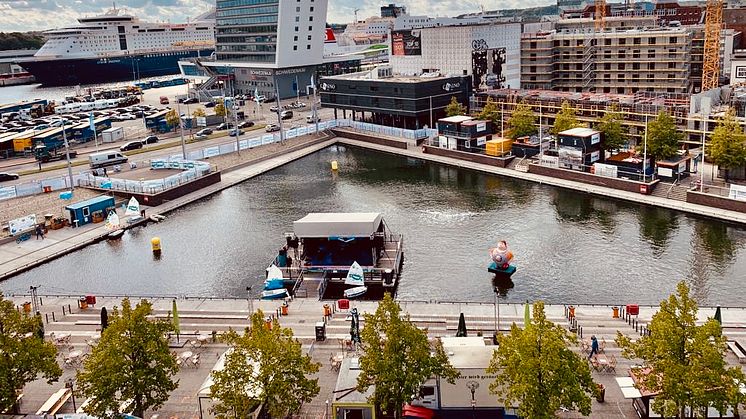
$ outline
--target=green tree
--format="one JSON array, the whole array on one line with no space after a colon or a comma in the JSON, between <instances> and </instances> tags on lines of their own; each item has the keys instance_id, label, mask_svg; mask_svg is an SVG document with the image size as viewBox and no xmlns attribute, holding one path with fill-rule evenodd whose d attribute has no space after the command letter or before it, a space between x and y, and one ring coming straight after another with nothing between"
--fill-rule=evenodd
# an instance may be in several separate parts
<instances>
[{"instance_id":1,"label":"green tree","mask_svg":"<svg viewBox=\"0 0 746 419\"><path fill-rule=\"evenodd\" d=\"M708 153L716 165L725 171L725 180L728 181L730 170L736 168L746 165L746 135L735 117L734 111L731 107L721 119L711 136Z\"/></svg>"},{"instance_id":2,"label":"green tree","mask_svg":"<svg viewBox=\"0 0 746 419\"><path fill-rule=\"evenodd\" d=\"M546 319L543 302L536 302L533 307L533 319L523 330L514 323L508 335L498 335L498 348L494 353L487 373L496 374L497 378L490 386L490 391L498 395L499 400L507 406L517 404L520 416L535 419L554 418L557 411L562 407L575 411L587 416L591 413L591 395L598 391L597 386L593 381L588 363L567 346L576 340L563 328Z\"/></svg>"},{"instance_id":3,"label":"green tree","mask_svg":"<svg viewBox=\"0 0 746 419\"><path fill-rule=\"evenodd\" d=\"M536 117L530 106L524 102L522 102L516 106L508 122L509 127L508 137L514 139L534 134L538 132L536 125Z\"/></svg>"},{"instance_id":4,"label":"green tree","mask_svg":"<svg viewBox=\"0 0 746 419\"><path fill-rule=\"evenodd\" d=\"M486 102L481 112L477 115L477 119L491 121L493 126L493 132L494 132L499 123L500 117L501 116L496 103L492 98L493 97L488 97Z\"/></svg>"},{"instance_id":5,"label":"green tree","mask_svg":"<svg viewBox=\"0 0 746 419\"><path fill-rule=\"evenodd\" d=\"M628 144L627 130L622 124L623 118L617 105L613 105L604 115L599 121L596 128L603 133L604 142L603 146L606 151L612 152L620 149L624 146Z\"/></svg>"},{"instance_id":6,"label":"green tree","mask_svg":"<svg viewBox=\"0 0 746 419\"><path fill-rule=\"evenodd\" d=\"M178 371L177 364L169 349L167 334L173 330L173 324L167 320L152 320L147 317L152 314L152 304L144 299L133 308L126 297L122 302L121 311L115 307L109 316L109 325L102 334L99 342L93 349L84 363L84 369L77 374L78 385L81 392L91 400L84 409L87 414L100 417L109 417L112 412L119 412L121 405L126 401L131 400L130 408L135 416L143 417L145 410L157 409L167 401L171 392L178 387L178 382L171 379Z\"/></svg>"},{"instance_id":7,"label":"green tree","mask_svg":"<svg viewBox=\"0 0 746 419\"><path fill-rule=\"evenodd\" d=\"M214 108L214 110L215 114L219 116L224 117L227 115L227 111L224 103L222 100L218 100Z\"/></svg>"},{"instance_id":8,"label":"green tree","mask_svg":"<svg viewBox=\"0 0 746 419\"><path fill-rule=\"evenodd\" d=\"M559 133L569 129L582 126L582 124L578 122L577 118L575 114L575 110L568 101L563 101L560 111L556 114L555 119L554 125L550 132L554 135L558 135Z\"/></svg>"},{"instance_id":9,"label":"green tree","mask_svg":"<svg viewBox=\"0 0 746 419\"><path fill-rule=\"evenodd\" d=\"M674 119L666 112L662 110L653 121L648 123L647 132L647 154L657 160L663 160L675 156L679 148L679 142L683 139L683 135L678 131ZM643 146L638 146L641 152Z\"/></svg>"},{"instance_id":10,"label":"green tree","mask_svg":"<svg viewBox=\"0 0 746 419\"><path fill-rule=\"evenodd\" d=\"M452 95L450 103L446 106L445 110L447 118L448 117L461 115L465 115L466 111L466 107L459 103L456 97Z\"/></svg>"},{"instance_id":11,"label":"green tree","mask_svg":"<svg viewBox=\"0 0 746 419\"><path fill-rule=\"evenodd\" d=\"M203 117L206 115L204 110L201 108L197 108L197 109L193 111L192 116L195 118L199 117Z\"/></svg>"},{"instance_id":12,"label":"green tree","mask_svg":"<svg viewBox=\"0 0 746 419\"><path fill-rule=\"evenodd\" d=\"M179 126L180 128L180 117L174 109L171 109L165 116L166 121L169 126L175 127Z\"/></svg>"},{"instance_id":13,"label":"green tree","mask_svg":"<svg viewBox=\"0 0 746 419\"><path fill-rule=\"evenodd\" d=\"M387 292L380 302L375 314L364 314L364 327L361 333L361 346L363 354L360 358L361 373L358 377L358 390L363 392L373 385L374 390L368 401L380 407L384 413L400 418L402 405L418 396L421 385L431 378L437 376L453 384L459 375L458 371L452 367L440 341L432 345L428 340L427 331L419 329L410 319L408 314L403 316L401 307Z\"/></svg>"},{"instance_id":14,"label":"green tree","mask_svg":"<svg viewBox=\"0 0 746 419\"><path fill-rule=\"evenodd\" d=\"M210 388L211 396L217 403L214 408L218 418L245 418L260 405L273 417L284 417L297 413L304 402L308 404L319 392L318 379L311 379L306 376L317 373L321 364L314 363L309 355L304 355L299 341L294 338L291 329L281 327L278 321L274 320L270 330L265 326L264 313L260 310L251 315L251 326L242 336L232 330L222 337L230 348L225 357L225 366L223 370L211 372L214 382Z\"/></svg>"},{"instance_id":15,"label":"green tree","mask_svg":"<svg viewBox=\"0 0 746 419\"><path fill-rule=\"evenodd\" d=\"M51 342L45 342L43 338L43 328L41 317L21 314L15 307L12 301L5 299L0 292L0 412L10 411L16 404L17 390L23 389L26 383L36 380L40 376L47 380L50 384L58 379L63 374L56 360L57 350Z\"/></svg>"},{"instance_id":16,"label":"green tree","mask_svg":"<svg viewBox=\"0 0 746 419\"><path fill-rule=\"evenodd\" d=\"M660 309L653 316L649 326L650 334L633 341L618 331L616 341L622 350L622 355L628 359L643 359L650 370L643 378L643 388L660 393L653 399L652 407L666 417L684 417L685 407L703 408L710 405L723 413L728 406L736 407L738 402L738 385L744 378L740 368L728 367L725 360L726 340L717 321L711 318L701 325L697 325L698 304L690 296L689 288L683 280L677 286L676 293L660 303Z\"/></svg>"}]
</instances>

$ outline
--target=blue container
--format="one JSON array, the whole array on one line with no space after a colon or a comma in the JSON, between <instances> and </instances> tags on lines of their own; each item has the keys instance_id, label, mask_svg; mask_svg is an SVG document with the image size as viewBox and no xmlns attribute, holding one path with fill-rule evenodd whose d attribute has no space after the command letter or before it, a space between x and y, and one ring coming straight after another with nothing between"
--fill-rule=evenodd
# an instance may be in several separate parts
<instances>
[{"instance_id":1,"label":"blue container","mask_svg":"<svg viewBox=\"0 0 746 419\"><path fill-rule=\"evenodd\" d=\"M103 195L72 204L65 207L69 212L71 224L75 227L77 219L77 226L81 226L92 222L92 214L98 211L102 211L106 215L109 209L113 209L115 206L115 202L113 197Z\"/></svg>"}]
</instances>

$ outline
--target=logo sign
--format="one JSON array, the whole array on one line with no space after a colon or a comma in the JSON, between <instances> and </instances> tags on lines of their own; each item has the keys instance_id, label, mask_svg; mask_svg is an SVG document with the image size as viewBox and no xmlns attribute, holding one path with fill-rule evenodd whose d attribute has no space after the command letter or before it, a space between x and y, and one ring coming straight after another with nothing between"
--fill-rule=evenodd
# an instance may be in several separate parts
<instances>
[{"instance_id":1,"label":"logo sign","mask_svg":"<svg viewBox=\"0 0 746 419\"><path fill-rule=\"evenodd\" d=\"M336 90L336 85L334 84L323 82L322 81L319 85L320 89L324 91L332 91Z\"/></svg>"},{"instance_id":2,"label":"logo sign","mask_svg":"<svg viewBox=\"0 0 746 419\"><path fill-rule=\"evenodd\" d=\"M591 153L590 158L590 162L592 163L598 161L600 157L600 153L599 151L595 151Z\"/></svg>"},{"instance_id":3,"label":"logo sign","mask_svg":"<svg viewBox=\"0 0 746 419\"><path fill-rule=\"evenodd\" d=\"M486 123L478 123L476 126L476 130L477 132L481 132L486 130Z\"/></svg>"},{"instance_id":4,"label":"logo sign","mask_svg":"<svg viewBox=\"0 0 746 419\"><path fill-rule=\"evenodd\" d=\"M460 82L446 82L446 83L442 85L442 89L448 92L460 89L462 87L461 86Z\"/></svg>"},{"instance_id":5,"label":"logo sign","mask_svg":"<svg viewBox=\"0 0 746 419\"><path fill-rule=\"evenodd\" d=\"M477 140L477 146L482 146L486 144L486 137L478 137Z\"/></svg>"},{"instance_id":6,"label":"logo sign","mask_svg":"<svg viewBox=\"0 0 746 419\"><path fill-rule=\"evenodd\" d=\"M30 214L30 215L9 221L9 231L12 236L18 234L35 227L37 223L36 222L36 214Z\"/></svg>"},{"instance_id":7,"label":"logo sign","mask_svg":"<svg viewBox=\"0 0 746 419\"><path fill-rule=\"evenodd\" d=\"M472 49L476 51L484 51L488 49L489 48L487 42L483 39L472 40Z\"/></svg>"},{"instance_id":8,"label":"logo sign","mask_svg":"<svg viewBox=\"0 0 746 419\"><path fill-rule=\"evenodd\" d=\"M596 144L600 142L600 133L596 133L591 136L591 144Z\"/></svg>"}]
</instances>

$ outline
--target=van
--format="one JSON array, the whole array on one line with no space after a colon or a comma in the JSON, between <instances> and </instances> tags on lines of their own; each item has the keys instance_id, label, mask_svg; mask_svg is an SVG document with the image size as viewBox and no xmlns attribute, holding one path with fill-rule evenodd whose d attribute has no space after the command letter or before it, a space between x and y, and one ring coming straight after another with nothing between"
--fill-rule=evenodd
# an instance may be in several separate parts
<instances>
[{"instance_id":1,"label":"van","mask_svg":"<svg viewBox=\"0 0 746 419\"><path fill-rule=\"evenodd\" d=\"M169 104L169 99L165 96L161 96L160 99L160 104Z\"/></svg>"},{"instance_id":2,"label":"van","mask_svg":"<svg viewBox=\"0 0 746 419\"><path fill-rule=\"evenodd\" d=\"M109 151L107 152L93 153L89 155L89 164L91 168L98 168L125 163L129 160L126 156L119 152L113 151Z\"/></svg>"}]
</instances>

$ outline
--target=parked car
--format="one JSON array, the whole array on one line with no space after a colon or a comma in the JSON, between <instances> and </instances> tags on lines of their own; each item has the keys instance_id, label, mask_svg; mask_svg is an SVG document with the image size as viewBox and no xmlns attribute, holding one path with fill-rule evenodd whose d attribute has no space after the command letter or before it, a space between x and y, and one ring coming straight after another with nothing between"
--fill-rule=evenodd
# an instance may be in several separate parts
<instances>
[{"instance_id":1,"label":"parked car","mask_svg":"<svg viewBox=\"0 0 746 419\"><path fill-rule=\"evenodd\" d=\"M221 123L214 129L217 130L225 130L229 129L233 127L233 124L227 123Z\"/></svg>"},{"instance_id":2,"label":"parked car","mask_svg":"<svg viewBox=\"0 0 746 419\"><path fill-rule=\"evenodd\" d=\"M275 112L275 114L278 110L278 108L275 104L275 106L271 106L270 109L271 112Z\"/></svg>"},{"instance_id":3,"label":"parked car","mask_svg":"<svg viewBox=\"0 0 746 419\"><path fill-rule=\"evenodd\" d=\"M209 135L205 134L197 133L194 135L194 139L197 140L204 140L209 138Z\"/></svg>"},{"instance_id":4,"label":"parked car","mask_svg":"<svg viewBox=\"0 0 746 419\"><path fill-rule=\"evenodd\" d=\"M282 120L292 119L293 117L293 112L289 110L285 110L287 111L282 111L280 115Z\"/></svg>"},{"instance_id":5,"label":"parked car","mask_svg":"<svg viewBox=\"0 0 746 419\"><path fill-rule=\"evenodd\" d=\"M199 100L196 98L188 98L183 101L184 104L192 104L199 103Z\"/></svg>"},{"instance_id":6,"label":"parked car","mask_svg":"<svg viewBox=\"0 0 746 419\"><path fill-rule=\"evenodd\" d=\"M140 149L144 146L142 141L132 141L125 144L120 147L120 151L128 151L133 150Z\"/></svg>"},{"instance_id":7,"label":"parked car","mask_svg":"<svg viewBox=\"0 0 746 419\"><path fill-rule=\"evenodd\" d=\"M252 127L255 125L253 121L244 121L238 124L238 128L242 128L241 129L245 128Z\"/></svg>"},{"instance_id":8,"label":"parked car","mask_svg":"<svg viewBox=\"0 0 746 419\"><path fill-rule=\"evenodd\" d=\"M148 144L153 144L158 142L159 141L158 137L154 135L151 135L146 137L141 141L143 145Z\"/></svg>"},{"instance_id":9,"label":"parked car","mask_svg":"<svg viewBox=\"0 0 746 419\"><path fill-rule=\"evenodd\" d=\"M211 101L209 102L207 102L203 105L207 108L211 108L216 106L216 103Z\"/></svg>"},{"instance_id":10,"label":"parked car","mask_svg":"<svg viewBox=\"0 0 746 419\"><path fill-rule=\"evenodd\" d=\"M267 126L266 124L265 131L268 132L273 132L280 131L280 126L276 124L268 124Z\"/></svg>"},{"instance_id":11,"label":"parked car","mask_svg":"<svg viewBox=\"0 0 746 419\"><path fill-rule=\"evenodd\" d=\"M213 130L209 128L203 128L196 133L196 135L202 135L207 136L212 134L213 132Z\"/></svg>"},{"instance_id":12,"label":"parked car","mask_svg":"<svg viewBox=\"0 0 746 419\"><path fill-rule=\"evenodd\" d=\"M136 119L135 115L134 115L130 113L124 113L120 115L120 119L123 120L132 120Z\"/></svg>"},{"instance_id":13,"label":"parked car","mask_svg":"<svg viewBox=\"0 0 746 419\"><path fill-rule=\"evenodd\" d=\"M161 96L159 99L160 104L169 104L169 99L165 96Z\"/></svg>"},{"instance_id":14,"label":"parked car","mask_svg":"<svg viewBox=\"0 0 746 419\"><path fill-rule=\"evenodd\" d=\"M14 173L2 172L0 172L0 182L4 181L15 180L19 179L19 175Z\"/></svg>"},{"instance_id":15,"label":"parked car","mask_svg":"<svg viewBox=\"0 0 746 419\"><path fill-rule=\"evenodd\" d=\"M37 131L44 130L50 128L50 126L46 124L40 124L42 125L37 125L36 127L32 128Z\"/></svg>"},{"instance_id":16,"label":"parked car","mask_svg":"<svg viewBox=\"0 0 746 419\"><path fill-rule=\"evenodd\" d=\"M229 133L229 136L239 136L244 134L244 131L241 130L237 128L236 129L232 129Z\"/></svg>"}]
</instances>

